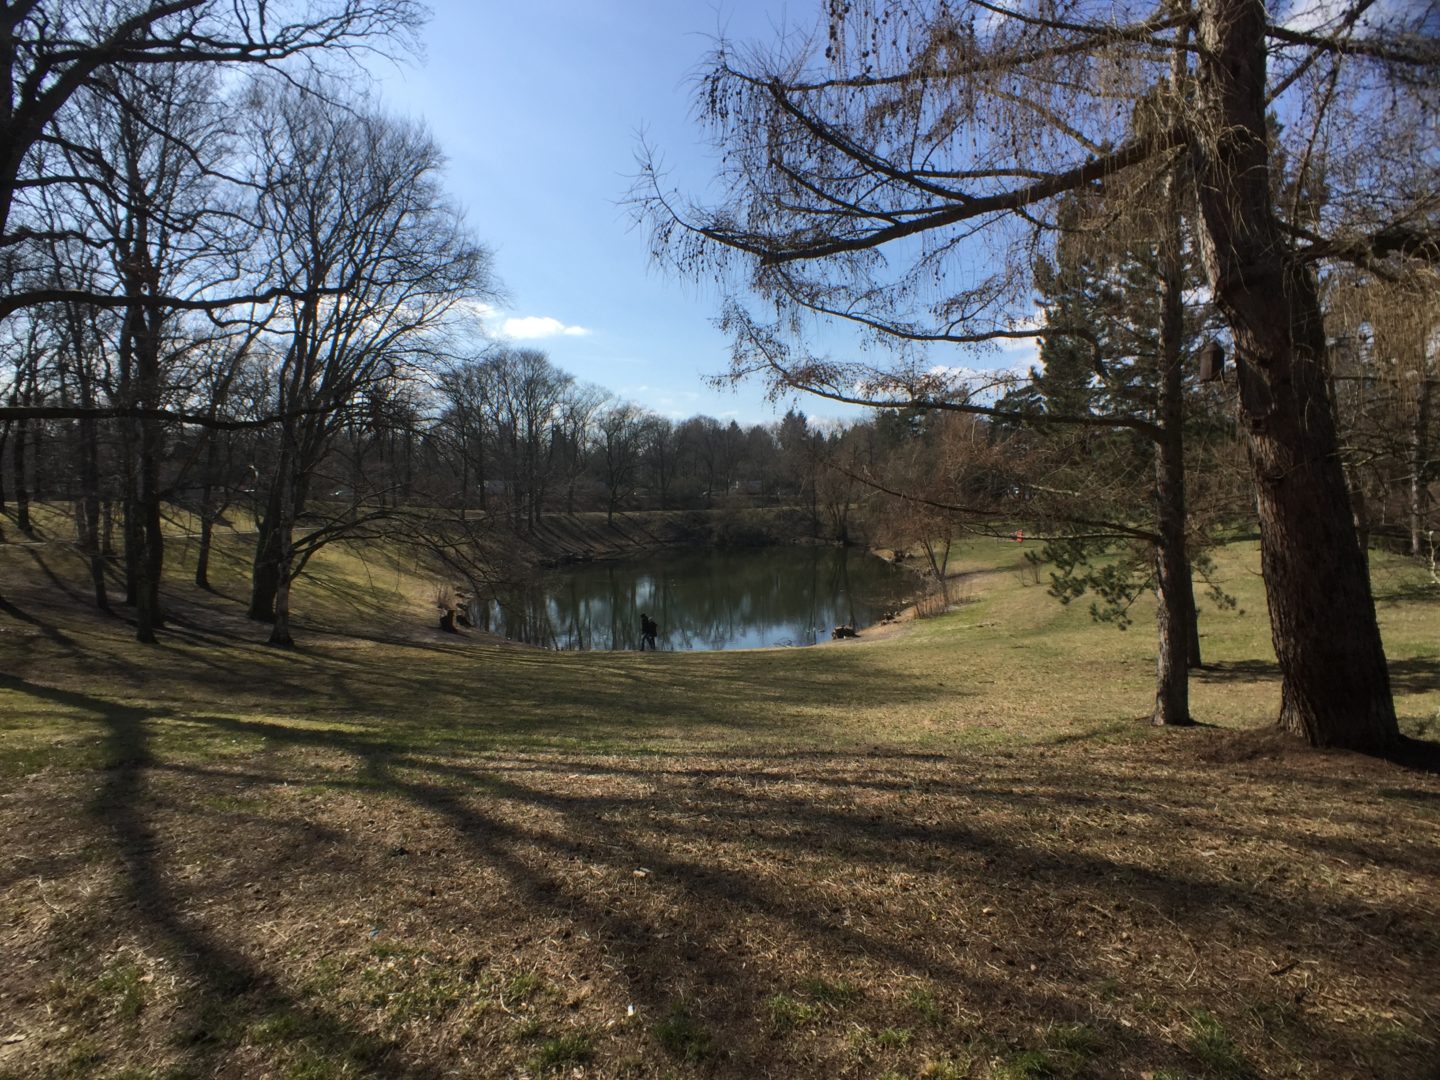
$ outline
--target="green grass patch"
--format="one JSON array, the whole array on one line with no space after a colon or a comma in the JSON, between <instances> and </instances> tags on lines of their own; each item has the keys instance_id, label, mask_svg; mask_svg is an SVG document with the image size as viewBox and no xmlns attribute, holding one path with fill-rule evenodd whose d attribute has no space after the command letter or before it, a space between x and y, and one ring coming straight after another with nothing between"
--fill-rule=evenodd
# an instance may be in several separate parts
<instances>
[{"instance_id":1,"label":"green grass patch","mask_svg":"<svg viewBox=\"0 0 1440 1080\"><path fill-rule=\"evenodd\" d=\"M529 1064L535 1070L541 1072L554 1072L572 1066L583 1065L593 1059L595 1052L592 1037L587 1033L575 1032L544 1040L530 1057Z\"/></svg>"},{"instance_id":2,"label":"green grass patch","mask_svg":"<svg viewBox=\"0 0 1440 1080\"><path fill-rule=\"evenodd\" d=\"M714 1051L713 1039L710 1032L693 1014L690 1008L683 1004L676 1004L664 1018L655 1025L654 1032L656 1039L668 1054L690 1064L695 1064L710 1058Z\"/></svg>"},{"instance_id":3,"label":"green grass patch","mask_svg":"<svg viewBox=\"0 0 1440 1080\"><path fill-rule=\"evenodd\" d=\"M1249 1080L1255 1076L1255 1072L1221 1022L1209 1012L1199 1010L1189 1019L1185 1048L1207 1076L1222 1080Z\"/></svg>"}]
</instances>

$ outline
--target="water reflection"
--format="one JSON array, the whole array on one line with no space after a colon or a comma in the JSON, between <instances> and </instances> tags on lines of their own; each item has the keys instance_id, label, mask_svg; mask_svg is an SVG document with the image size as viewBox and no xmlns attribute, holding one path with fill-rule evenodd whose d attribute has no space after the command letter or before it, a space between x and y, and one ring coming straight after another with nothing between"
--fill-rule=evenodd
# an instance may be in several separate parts
<instances>
[{"instance_id":1,"label":"water reflection","mask_svg":"<svg viewBox=\"0 0 1440 1080\"><path fill-rule=\"evenodd\" d=\"M478 624L512 639L559 650L639 649L641 612L658 622L657 644L661 650L716 650L784 645L808 645L829 637L836 624L864 627L907 603L917 589L912 575L866 553L836 548L786 547L726 552L665 551L631 561L594 563L553 571L478 611Z\"/></svg>"}]
</instances>

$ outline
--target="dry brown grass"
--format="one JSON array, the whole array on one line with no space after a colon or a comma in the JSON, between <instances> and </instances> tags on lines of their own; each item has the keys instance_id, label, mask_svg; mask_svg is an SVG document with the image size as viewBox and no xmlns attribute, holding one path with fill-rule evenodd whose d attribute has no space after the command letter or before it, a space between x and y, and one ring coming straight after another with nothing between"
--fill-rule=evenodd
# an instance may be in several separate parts
<instances>
[{"instance_id":1,"label":"dry brown grass","mask_svg":"<svg viewBox=\"0 0 1440 1080\"><path fill-rule=\"evenodd\" d=\"M1223 726L1158 733L1136 723L1148 696L1144 634L1096 630L1019 580L1013 566L973 580L974 602L887 640L817 649L696 656L562 656L423 636L347 638L313 631L298 653L255 646L227 608L184 593L191 621L155 651L132 646L118 626L46 598L51 584L9 576L0 639L0 824L9 843L0 876L0 1076L541 1077L1424 1077L1434 1073L1440 993L1440 778L1353 755L1306 752L1251 726L1273 708L1273 673L1254 649L1254 616L1206 617L1216 668L1197 682L1197 713ZM1440 603L1400 582L1382 602L1404 716L1414 732L1440 699L1432 657ZM1233 571L1243 585L1250 555L1237 551Z\"/></svg>"}]
</instances>

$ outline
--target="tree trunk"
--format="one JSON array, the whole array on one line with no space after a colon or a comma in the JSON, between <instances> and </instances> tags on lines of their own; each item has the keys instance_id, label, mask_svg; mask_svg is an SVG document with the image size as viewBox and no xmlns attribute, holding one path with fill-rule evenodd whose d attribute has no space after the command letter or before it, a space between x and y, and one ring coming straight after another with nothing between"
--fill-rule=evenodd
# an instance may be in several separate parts
<instances>
[{"instance_id":1,"label":"tree trunk","mask_svg":"<svg viewBox=\"0 0 1440 1080\"><path fill-rule=\"evenodd\" d=\"M79 422L81 495L77 520L80 545L89 565L96 605L100 611L110 612L105 576L105 561L101 543L101 504L99 490L98 435L96 422L91 418Z\"/></svg>"},{"instance_id":2,"label":"tree trunk","mask_svg":"<svg viewBox=\"0 0 1440 1080\"><path fill-rule=\"evenodd\" d=\"M133 461L127 460L121 503L125 590L125 605L137 606L142 571L138 564L143 544L139 531L138 509L134 491Z\"/></svg>"},{"instance_id":3,"label":"tree trunk","mask_svg":"<svg viewBox=\"0 0 1440 1080\"><path fill-rule=\"evenodd\" d=\"M1184 726L1192 723L1188 707L1188 669L1191 629L1189 566L1186 550L1186 511L1183 436L1183 268L1180 261L1178 217L1169 213L1166 242L1162 244L1161 291L1161 316L1155 418L1161 432L1155 450L1156 512L1161 542L1156 546L1157 616L1156 699L1150 722L1158 726Z\"/></svg>"},{"instance_id":4,"label":"tree trunk","mask_svg":"<svg viewBox=\"0 0 1440 1080\"><path fill-rule=\"evenodd\" d=\"M1429 507L1429 491L1428 486L1430 467L1428 448L1430 413L1434 380L1426 378L1422 368L1415 422L1411 434L1410 486L1409 499L1410 535L1410 554L1420 558L1426 551L1426 523Z\"/></svg>"},{"instance_id":5,"label":"tree trunk","mask_svg":"<svg viewBox=\"0 0 1440 1080\"><path fill-rule=\"evenodd\" d=\"M1192 568L1187 557L1183 587L1189 627L1187 666L1191 671L1203 668L1203 660L1199 638L1198 609L1195 597Z\"/></svg>"},{"instance_id":6,"label":"tree trunk","mask_svg":"<svg viewBox=\"0 0 1440 1080\"><path fill-rule=\"evenodd\" d=\"M137 639L148 644L155 640L155 631L164 626L160 597L163 566L163 538L159 479L160 431L156 420L141 420L141 440L140 481L138 491L139 528L143 539L139 564L141 575L137 592Z\"/></svg>"},{"instance_id":7,"label":"tree trunk","mask_svg":"<svg viewBox=\"0 0 1440 1080\"><path fill-rule=\"evenodd\" d=\"M13 453L12 459L14 496L16 505L17 525L24 533L31 534L33 527L30 511L30 491L27 480L27 448L29 432L27 422L22 420L15 425Z\"/></svg>"},{"instance_id":8,"label":"tree trunk","mask_svg":"<svg viewBox=\"0 0 1440 1080\"><path fill-rule=\"evenodd\" d=\"M1261 535L1261 565L1269 602L1273 640L1282 677L1281 727L1315 744L1381 752L1397 742L1398 732L1387 670L1364 559L1358 543L1339 457L1333 406L1326 375L1326 338L1314 280L1289 252L1273 214L1265 108L1265 9L1260 0L1204 0L1201 6L1196 154L1206 267L1217 302L1232 331L1236 348L1242 418L1257 495Z\"/></svg>"},{"instance_id":9,"label":"tree trunk","mask_svg":"<svg viewBox=\"0 0 1440 1080\"><path fill-rule=\"evenodd\" d=\"M1160 433L1155 448L1155 490L1157 529L1161 539L1155 550L1157 593L1157 637L1156 698L1150 722L1158 726L1188 726L1193 722L1189 713L1188 676L1193 624L1193 600L1186 540L1187 523L1183 423L1184 253L1176 162L1167 169L1162 189L1157 250L1159 265L1160 305L1154 419ZM1183 73L1177 70L1174 82L1180 86Z\"/></svg>"},{"instance_id":10,"label":"tree trunk","mask_svg":"<svg viewBox=\"0 0 1440 1080\"><path fill-rule=\"evenodd\" d=\"M107 560L115 557L114 539L114 508L112 499L107 498L102 500L100 509L101 519L100 549L102 554Z\"/></svg>"},{"instance_id":11,"label":"tree trunk","mask_svg":"<svg viewBox=\"0 0 1440 1080\"><path fill-rule=\"evenodd\" d=\"M206 591L213 591L208 579L208 567L213 539L213 521L208 511L208 506L202 506L202 510L195 576L194 580L197 587ZM207 503L210 497L209 487L207 484L203 497Z\"/></svg>"},{"instance_id":12,"label":"tree trunk","mask_svg":"<svg viewBox=\"0 0 1440 1080\"><path fill-rule=\"evenodd\" d=\"M3 465L4 449L10 437L13 422L7 420L0 424L0 465ZM0 515L6 511L7 498L4 477L3 467L0 467Z\"/></svg>"},{"instance_id":13,"label":"tree trunk","mask_svg":"<svg viewBox=\"0 0 1440 1080\"><path fill-rule=\"evenodd\" d=\"M247 615L251 619L263 622L273 622L276 617L276 599L279 586L279 565L281 554L279 544L280 495L278 479L273 480L265 512L259 521L255 553L252 565L251 599Z\"/></svg>"},{"instance_id":14,"label":"tree trunk","mask_svg":"<svg viewBox=\"0 0 1440 1080\"><path fill-rule=\"evenodd\" d=\"M288 536L280 541L280 556L276 564L276 588L274 598L274 616L272 628L268 643L275 646L290 647L294 644L290 629L291 569L293 565L293 553ZM290 531L282 526L280 531L286 532Z\"/></svg>"},{"instance_id":15,"label":"tree trunk","mask_svg":"<svg viewBox=\"0 0 1440 1080\"><path fill-rule=\"evenodd\" d=\"M213 504L214 494L214 480L218 467L218 434L210 431L205 437L207 441L204 471L199 508L200 532L194 581L197 587L212 592L208 577L208 570L213 539L213 527L216 514Z\"/></svg>"}]
</instances>

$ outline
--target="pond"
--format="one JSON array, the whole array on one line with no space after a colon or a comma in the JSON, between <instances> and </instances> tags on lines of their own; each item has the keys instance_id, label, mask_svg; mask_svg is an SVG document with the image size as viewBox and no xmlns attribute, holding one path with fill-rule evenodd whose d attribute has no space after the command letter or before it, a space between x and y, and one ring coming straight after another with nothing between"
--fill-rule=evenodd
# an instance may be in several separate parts
<instances>
[{"instance_id":1,"label":"pond","mask_svg":"<svg viewBox=\"0 0 1440 1080\"><path fill-rule=\"evenodd\" d=\"M477 625L514 640L558 650L624 650L640 648L640 617L643 612L658 624L657 645L661 650L682 651L809 645L830 638L833 627L844 623L863 629L912 601L920 588L914 575L857 549L796 546L722 551L671 549L628 560L587 563L550 571L524 589L498 599L476 612Z\"/></svg>"}]
</instances>

